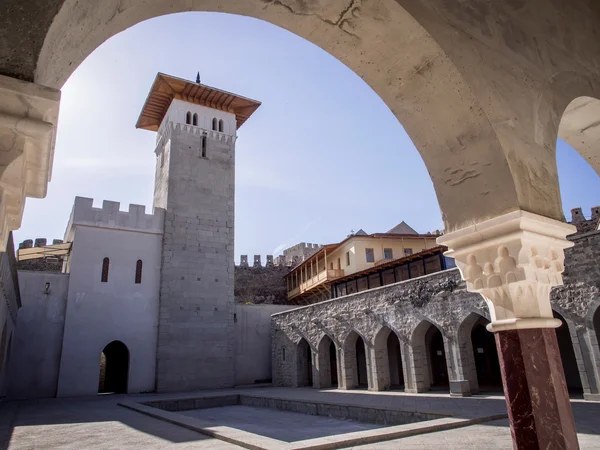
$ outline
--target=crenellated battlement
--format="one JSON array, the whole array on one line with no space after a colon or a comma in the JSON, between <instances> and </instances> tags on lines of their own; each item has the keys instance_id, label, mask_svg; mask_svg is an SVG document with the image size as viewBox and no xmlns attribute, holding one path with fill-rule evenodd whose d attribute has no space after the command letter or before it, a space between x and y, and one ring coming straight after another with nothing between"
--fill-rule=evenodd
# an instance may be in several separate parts
<instances>
[{"instance_id":1,"label":"crenellated battlement","mask_svg":"<svg viewBox=\"0 0 600 450\"><path fill-rule=\"evenodd\" d=\"M591 215L589 219L585 217L581 207L571 209L571 219L570 223L576 226L578 233L583 233L593 231L600 229L600 206L596 206L591 208Z\"/></svg>"},{"instance_id":2,"label":"crenellated battlement","mask_svg":"<svg viewBox=\"0 0 600 450\"><path fill-rule=\"evenodd\" d=\"M273 257L273 255L266 255L266 262L263 267L261 255L254 255L253 261L252 265L249 264L248 255L240 255L240 263L235 265L238 267L264 268L273 267L287 267L283 260L276 261Z\"/></svg>"},{"instance_id":3,"label":"crenellated battlement","mask_svg":"<svg viewBox=\"0 0 600 450\"><path fill-rule=\"evenodd\" d=\"M79 225L133 231L139 231L156 234L163 234L165 210L156 207L153 214L146 214L146 207L143 205L129 204L128 211L120 211L120 202L104 200L101 208L93 207L93 198L76 197L67 228L65 234L65 240L69 241L75 226Z\"/></svg>"}]
</instances>

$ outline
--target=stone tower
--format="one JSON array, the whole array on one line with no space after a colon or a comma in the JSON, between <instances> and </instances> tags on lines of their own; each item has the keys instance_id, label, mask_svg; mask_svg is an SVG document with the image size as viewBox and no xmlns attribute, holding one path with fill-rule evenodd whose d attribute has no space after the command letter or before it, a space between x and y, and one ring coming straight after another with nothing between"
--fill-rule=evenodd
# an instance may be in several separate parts
<instances>
[{"instance_id":1,"label":"stone tower","mask_svg":"<svg viewBox=\"0 0 600 450\"><path fill-rule=\"evenodd\" d=\"M234 299L234 170L236 131L259 106L258 102L207 86L158 73L135 127L156 131L156 166L154 206L166 209L163 237L157 358L156 389L160 392L229 387L234 385L234 345L232 332Z\"/></svg>"}]
</instances>

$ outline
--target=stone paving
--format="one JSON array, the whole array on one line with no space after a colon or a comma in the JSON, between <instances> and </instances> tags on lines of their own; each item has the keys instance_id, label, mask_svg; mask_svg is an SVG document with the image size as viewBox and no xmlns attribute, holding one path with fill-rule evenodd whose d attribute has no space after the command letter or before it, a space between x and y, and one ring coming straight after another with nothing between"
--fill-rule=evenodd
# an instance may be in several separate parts
<instances>
[{"instance_id":1,"label":"stone paving","mask_svg":"<svg viewBox=\"0 0 600 450\"><path fill-rule=\"evenodd\" d=\"M100 448L104 449L119 448L152 448L236 449L240 447L207 437L192 431L116 406L119 401L126 400L143 401L160 398L172 398L176 396L163 394L150 394L130 396L108 396L72 399L53 399L33 401L7 402L0 406L0 448L19 449L50 448ZM262 388L243 390L244 395L321 401L331 403L382 406L397 409L444 413L464 418L497 413L505 410L503 398L498 396L462 398L451 397L446 394L425 394L411 395L400 392L334 391L319 391L311 389ZM473 449L512 449L507 419L484 424L414 436L381 443L352 447L356 449L392 450L397 449L429 449L443 446L444 450ZM600 449L600 403L572 400L581 448L587 450ZM240 393L240 390L222 390L219 394L229 392ZM206 395L214 395L215 391L207 391ZM183 397L191 394L177 394Z\"/></svg>"}]
</instances>

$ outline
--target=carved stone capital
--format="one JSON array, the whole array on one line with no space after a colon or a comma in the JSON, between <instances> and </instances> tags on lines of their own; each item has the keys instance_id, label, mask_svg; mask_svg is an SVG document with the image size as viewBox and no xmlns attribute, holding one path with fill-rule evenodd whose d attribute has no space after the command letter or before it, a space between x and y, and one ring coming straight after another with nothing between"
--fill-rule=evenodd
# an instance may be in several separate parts
<instances>
[{"instance_id":1,"label":"carved stone capital","mask_svg":"<svg viewBox=\"0 0 600 450\"><path fill-rule=\"evenodd\" d=\"M469 291L480 293L488 304L492 321L488 326L488 330L493 332L513 329L536 328L550 328L560 326L560 320L554 319L550 302L550 291L552 287L563 283L561 275L564 269L564 249L574 245L565 237L577 231L575 226L524 211L518 210L442 236L436 241L450 249L445 254L454 258Z\"/></svg>"},{"instance_id":2,"label":"carved stone capital","mask_svg":"<svg viewBox=\"0 0 600 450\"><path fill-rule=\"evenodd\" d=\"M60 91L0 75L0 251L4 251L9 231L20 228L25 200L25 197L43 198L47 191L47 185L50 180L54 149L60 97Z\"/></svg>"}]
</instances>

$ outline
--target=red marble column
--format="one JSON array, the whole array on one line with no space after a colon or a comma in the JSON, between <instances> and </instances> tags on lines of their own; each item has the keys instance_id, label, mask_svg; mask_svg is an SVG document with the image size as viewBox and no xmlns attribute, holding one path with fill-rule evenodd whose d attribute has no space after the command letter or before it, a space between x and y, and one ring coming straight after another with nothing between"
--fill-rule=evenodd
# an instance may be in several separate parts
<instances>
[{"instance_id":1,"label":"red marble column","mask_svg":"<svg viewBox=\"0 0 600 450\"><path fill-rule=\"evenodd\" d=\"M501 331L496 333L496 338L514 448L520 450L555 449L579 449L576 430L555 330L551 328L541 328Z\"/></svg>"}]
</instances>

